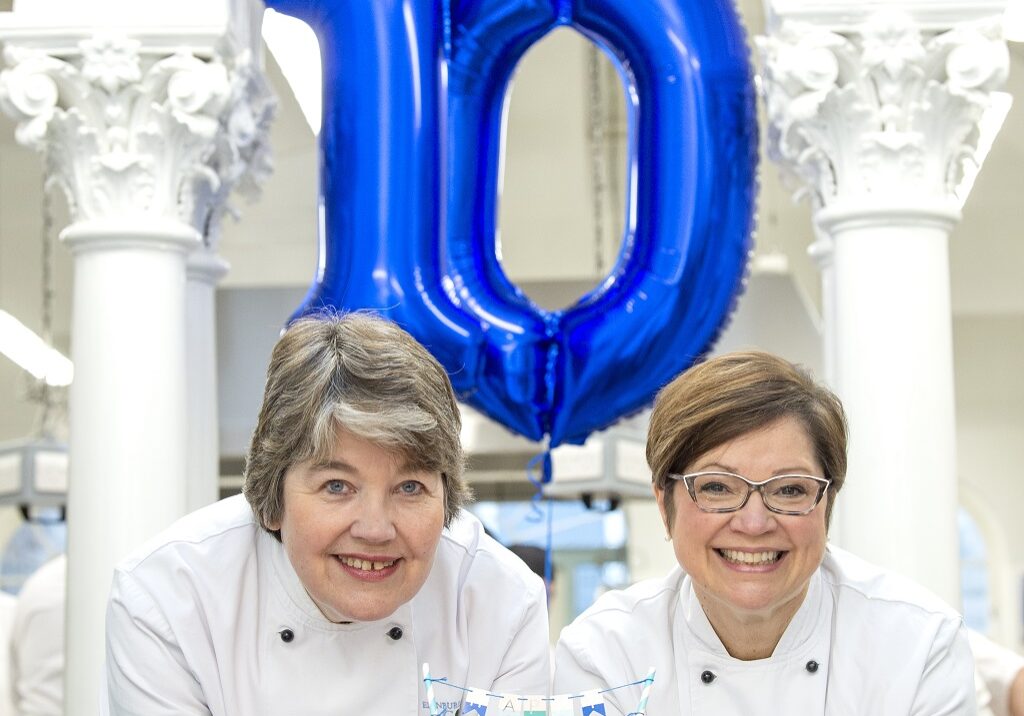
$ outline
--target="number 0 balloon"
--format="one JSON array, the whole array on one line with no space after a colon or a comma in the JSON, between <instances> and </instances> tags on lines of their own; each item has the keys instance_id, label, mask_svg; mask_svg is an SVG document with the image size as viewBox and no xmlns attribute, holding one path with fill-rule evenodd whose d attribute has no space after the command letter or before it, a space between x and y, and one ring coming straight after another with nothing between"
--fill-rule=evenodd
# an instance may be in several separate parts
<instances>
[{"instance_id":1,"label":"number 0 balloon","mask_svg":"<svg viewBox=\"0 0 1024 716\"><path fill-rule=\"evenodd\" d=\"M744 32L728 0L274 0L268 5L306 20L320 37L325 75L321 189L324 217L319 271L299 314L327 307L376 310L403 325L443 362L462 398L511 429L535 440L548 434L551 445L582 442L589 434L648 404L657 390L706 351L729 316L742 283L753 220L757 139L753 89ZM532 304L505 275L497 258L496 225L504 96L516 64L530 46L559 25L572 27L603 48L617 63L629 100L628 212L619 260L599 286L564 311L547 312Z\"/></svg>"}]
</instances>

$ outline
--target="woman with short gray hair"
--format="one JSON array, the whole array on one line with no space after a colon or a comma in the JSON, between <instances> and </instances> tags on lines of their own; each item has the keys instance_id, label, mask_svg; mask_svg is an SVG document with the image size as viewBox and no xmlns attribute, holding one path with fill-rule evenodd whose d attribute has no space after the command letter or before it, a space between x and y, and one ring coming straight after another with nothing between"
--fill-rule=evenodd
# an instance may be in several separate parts
<instances>
[{"instance_id":1,"label":"woman with short gray hair","mask_svg":"<svg viewBox=\"0 0 1024 716\"><path fill-rule=\"evenodd\" d=\"M111 715L209 714L213 715L377 713L398 716L427 713L420 666L424 661L452 682L509 692L546 693L549 675L546 603L543 583L509 552L485 535L479 521L460 510L470 493L464 481L458 406L444 368L397 325L368 314L321 314L297 320L282 335L271 356L262 408L248 454L243 493L190 515L118 566L109 605L107 676Z\"/></svg>"}]
</instances>

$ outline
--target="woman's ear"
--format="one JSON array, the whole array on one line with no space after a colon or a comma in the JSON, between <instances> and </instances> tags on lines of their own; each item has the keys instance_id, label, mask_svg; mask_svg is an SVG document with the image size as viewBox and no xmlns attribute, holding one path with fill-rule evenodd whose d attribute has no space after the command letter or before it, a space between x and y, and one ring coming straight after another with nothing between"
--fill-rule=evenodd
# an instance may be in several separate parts
<instances>
[{"instance_id":1,"label":"woman's ear","mask_svg":"<svg viewBox=\"0 0 1024 716\"><path fill-rule=\"evenodd\" d=\"M655 485L653 489L658 506L667 535L671 536L671 526L667 510L666 500L671 498L664 489L656 485Z\"/></svg>"}]
</instances>

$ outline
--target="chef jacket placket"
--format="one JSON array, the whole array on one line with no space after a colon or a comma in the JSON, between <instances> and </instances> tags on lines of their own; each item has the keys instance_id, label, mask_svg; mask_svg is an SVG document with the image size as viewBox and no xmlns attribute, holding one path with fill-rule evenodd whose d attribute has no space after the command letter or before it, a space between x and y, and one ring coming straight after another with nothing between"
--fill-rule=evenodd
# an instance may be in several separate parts
<instances>
[{"instance_id":1,"label":"chef jacket placket","mask_svg":"<svg viewBox=\"0 0 1024 716\"><path fill-rule=\"evenodd\" d=\"M284 694L291 713L345 716L352 713L411 714L421 712L420 686L422 682L418 660L416 632L411 604L406 603L387 619L371 622L336 624L327 621L306 592L282 550L275 550L271 543L265 563L274 565L264 577L262 588L273 596L265 601L270 611L263 620L265 630L269 630L268 661L263 677L280 685L267 690Z\"/></svg>"},{"instance_id":2,"label":"chef jacket placket","mask_svg":"<svg viewBox=\"0 0 1024 716\"><path fill-rule=\"evenodd\" d=\"M684 647L675 653L680 704L689 704L688 716L696 716L741 713L745 716L768 716L778 714L824 714L831 658L830 649L833 613L831 593L822 587L816 574L803 603L784 634L772 657L756 661L742 661L729 656L707 619L688 580L681 591L674 628L677 643Z\"/></svg>"}]
</instances>

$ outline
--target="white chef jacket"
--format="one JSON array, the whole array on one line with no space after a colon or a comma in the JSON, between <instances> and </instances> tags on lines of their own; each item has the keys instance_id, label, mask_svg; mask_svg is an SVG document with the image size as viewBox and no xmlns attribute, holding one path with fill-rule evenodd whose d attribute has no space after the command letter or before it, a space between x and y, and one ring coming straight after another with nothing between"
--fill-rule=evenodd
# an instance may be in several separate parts
<instances>
[{"instance_id":1,"label":"white chef jacket","mask_svg":"<svg viewBox=\"0 0 1024 716\"><path fill-rule=\"evenodd\" d=\"M258 525L244 497L236 495L186 517L117 567L107 613L107 674L109 702L102 711L117 716L237 715L312 716L416 716L428 713L420 664L429 661L432 678L447 677L451 683L502 691L546 693L549 677L547 608L543 583L519 559L483 533L479 520L465 512L443 532L429 577L417 595L385 620L339 625L326 620L303 588L281 544ZM454 713L463 692L435 683L435 698ZM387 635L395 626L402 631L399 639Z\"/></svg>"},{"instance_id":2,"label":"white chef jacket","mask_svg":"<svg viewBox=\"0 0 1024 716\"><path fill-rule=\"evenodd\" d=\"M64 710L66 572L67 564L66 555L62 554L46 563L27 579L19 594L11 635L10 670L12 700L15 716L63 716Z\"/></svg>"},{"instance_id":3,"label":"white chef jacket","mask_svg":"<svg viewBox=\"0 0 1024 716\"><path fill-rule=\"evenodd\" d=\"M17 601L15 597L0 590L0 714L13 716L12 694L9 664L12 641L11 636Z\"/></svg>"},{"instance_id":4,"label":"white chef jacket","mask_svg":"<svg viewBox=\"0 0 1024 716\"><path fill-rule=\"evenodd\" d=\"M1008 716L1009 712L1010 690L1016 677L1024 668L1024 657L997 644L979 633L968 630L968 637L974 658L978 677L979 711L981 713L982 696L986 698L985 705L988 710L986 713L996 716Z\"/></svg>"},{"instance_id":5,"label":"white chef jacket","mask_svg":"<svg viewBox=\"0 0 1024 716\"><path fill-rule=\"evenodd\" d=\"M644 581L626 590L606 594L562 632L555 653L554 690L559 693L613 687L643 679L652 665L657 670L647 709L652 716L805 716L815 714L883 716L975 715L972 657L960 616L932 594L908 580L884 572L839 549L829 548L819 569L812 575L807 595L770 658L745 662L730 657L710 624L694 592L690 578L677 567L666 578ZM638 685L605 693L609 714L626 715L636 709L642 688Z\"/></svg>"}]
</instances>

